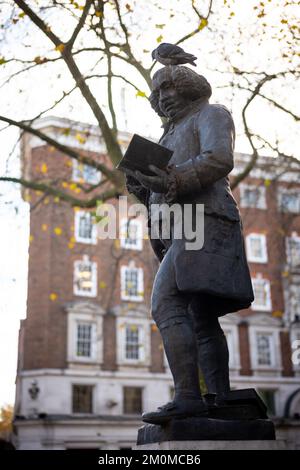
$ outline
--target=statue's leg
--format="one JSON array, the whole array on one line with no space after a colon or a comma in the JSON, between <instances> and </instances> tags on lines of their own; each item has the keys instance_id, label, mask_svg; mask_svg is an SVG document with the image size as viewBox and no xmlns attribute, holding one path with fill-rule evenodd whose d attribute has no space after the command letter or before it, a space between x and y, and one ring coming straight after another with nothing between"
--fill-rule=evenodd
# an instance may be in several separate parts
<instances>
[{"instance_id":1,"label":"statue's leg","mask_svg":"<svg viewBox=\"0 0 300 470\"><path fill-rule=\"evenodd\" d=\"M201 308L191 308L197 340L199 365L203 374L205 383L209 393L216 393L219 400L230 391L229 371L229 353L226 338L222 329L219 323L218 317L214 314L200 310Z\"/></svg>"},{"instance_id":2,"label":"statue's leg","mask_svg":"<svg viewBox=\"0 0 300 470\"><path fill-rule=\"evenodd\" d=\"M151 303L152 316L160 331L171 372L173 376L175 389L175 401L179 401L185 399L201 399L197 358L197 345L192 320L188 312L188 307L190 300L189 296L178 291L176 283L174 267L172 257L172 250L170 248L161 264L154 281Z\"/></svg>"}]
</instances>

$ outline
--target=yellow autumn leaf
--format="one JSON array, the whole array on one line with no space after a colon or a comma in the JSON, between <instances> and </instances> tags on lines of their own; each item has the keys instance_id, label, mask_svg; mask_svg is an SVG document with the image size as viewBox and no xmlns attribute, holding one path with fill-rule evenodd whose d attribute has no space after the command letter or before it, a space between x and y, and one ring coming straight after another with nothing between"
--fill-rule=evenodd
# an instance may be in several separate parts
<instances>
[{"instance_id":1,"label":"yellow autumn leaf","mask_svg":"<svg viewBox=\"0 0 300 470\"><path fill-rule=\"evenodd\" d=\"M30 244L34 239L34 236L32 235L29 236L29 240Z\"/></svg>"},{"instance_id":2,"label":"yellow autumn leaf","mask_svg":"<svg viewBox=\"0 0 300 470\"><path fill-rule=\"evenodd\" d=\"M57 298L57 294L56 293L52 293L49 295L49 299L52 301L55 301Z\"/></svg>"},{"instance_id":3,"label":"yellow autumn leaf","mask_svg":"<svg viewBox=\"0 0 300 470\"><path fill-rule=\"evenodd\" d=\"M19 13L18 17L21 18L22 18L27 14L24 12L20 12L22 13Z\"/></svg>"},{"instance_id":4,"label":"yellow autumn leaf","mask_svg":"<svg viewBox=\"0 0 300 470\"><path fill-rule=\"evenodd\" d=\"M70 242L68 244L68 248L71 249L75 248L74 247L74 243Z\"/></svg>"},{"instance_id":5,"label":"yellow autumn leaf","mask_svg":"<svg viewBox=\"0 0 300 470\"><path fill-rule=\"evenodd\" d=\"M107 287L107 285L104 281L100 281L99 286L102 290L103 289Z\"/></svg>"},{"instance_id":6,"label":"yellow autumn leaf","mask_svg":"<svg viewBox=\"0 0 300 470\"><path fill-rule=\"evenodd\" d=\"M45 164L44 162L41 166L41 172L43 173L47 173L48 169L46 162Z\"/></svg>"},{"instance_id":7,"label":"yellow autumn leaf","mask_svg":"<svg viewBox=\"0 0 300 470\"><path fill-rule=\"evenodd\" d=\"M114 242L114 244L115 248L119 249L120 247L120 242L117 238Z\"/></svg>"},{"instance_id":8,"label":"yellow autumn leaf","mask_svg":"<svg viewBox=\"0 0 300 470\"><path fill-rule=\"evenodd\" d=\"M43 202L44 202L45 205L49 204L49 198L47 198L49 197L45 198Z\"/></svg>"},{"instance_id":9,"label":"yellow autumn leaf","mask_svg":"<svg viewBox=\"0 0 300 470\"><path fill-rule=\"evenodd\" d=\"M279 310L274 311L272 312L272 316L276 318L281 318L283 316L283 312Z\"/></svg>"},{"instance_id":10,"label":"yellow autumn leaf","mask_svg":"<svg viewBox=\"0 0 300 470\"><path fill-rule=\"evenodd\" d=\"M160 35L156 38L156 42L159 43L162 41L163 37L164 36Z\"/></svg>"},{"instance_id":11,"label":"yellow autumn leaf","mask_svg":"<svg viewBox=\"0 0 300 470\"><path fill-rule=\"evenodd\" d=\"M165 26L165 24L157 24L154 26L158 29L163 29Z\"/></svg>"},{"instance_id":12,"label":"yellow autumn leaf","mask_svg":"<svg viewBox=\"0 0 300 470\"><path fill-rule=\"evenodd\" d=\"M207 26L208 22L209 21L205 18L202 18L198 28L198 30L202 30L203 29Z\"/></svg>"},{"instance_id":13,"label":"yellow autumn leaf","mask_svg":"<svg viewBox=\"0 0 300 470\"><path fill-rule=\"evenodd\" d=\"M77 184L75 183L71 183L69 186L70 189L74 191L77 187Z\"/></svg>"},{"instance_id":14,"label":"yellow autumn leaf","mask_svg":"<svg viewBox=\"0 0 300 470\"><path fill-rule=\"evenodd\" d=\"M103 12L101 11L95 11L95 16L98 17L98 18L103 16Z\"/></svg>"},{"instance_id":15,"label":"yellow autumn leaf","mask_svg":"<svg viewBox=\"0 0 300 470\"><path fill-rule=\"evenodd\" d=\"M54 233L57 235L61 235L62 233L62 229L59 227L55 227L54 229Z\"/></svg>"},{"instance_id":16,"label":"yellow autumn leaf","mask_svg":"<svg viewBox=\"0 0 300 470\"><path fill-rule=\"evenodd\" d=\"M69 187L68 186L68 183L64 181L62 183L62 187L65 188Z\"/></svg>"},{"instance_id":17,"label":"yellow autumn leaf","mask_svg":"<svg viewBox=\"0 0 300 470\"><path fill-rule=\"evenodd\" d=\"M60 198L61 197L57 196L54 198L54 202L56 203L60 202Z\"/></svg>"},{"instance_id":18,"label":"yellow autumn leaf","mask_svg":"<svg viewBox=\"0 0 300 470\"><path fill-rule=\"evenodd\" d=\"M70 238L70 243L75 243L76 241L75 237L73 236L71 237Z\"/></svg>"},{"instance_id":19,"label":"yellow autumn leaf","mask_svg":"<svg viewBox=\"0 0 300 470\"><path fill-rule=\"evenodd\" d=\"M265 179L264 183L266 187L269 187L271 183L271 180L269 179Z\"/></svg>"},{"instance_id":20,"label":"yellow autumn leaf","mask_svg":"<svg viewBox=\"0 0 300 470\"><path fill-rule=\"evenodd\" d=\"M47 224L42 224L42 231L46 231L48 227Z\"/></svg>"},{"instance_id":21,"label":"yellow autumn leaf","mask_svg":"<svg viewBox=\"0 0 300 470\"><path fill-rule=\"evenodd\" d=\"M82 134L78 133L75 136L76 140L81 144L84 144L86 141L86 139Z\"/></svg>"},{"instance_id":22,"label":"yellow autumn leaf","mask_svg":"<svg viewBox=\"0 0 300 470\"><path fill-rule=\"evenodd\" d=\"M65 44L62 43L60 44L59 45L55 47L55 50L61 53L63 52L65 48Z\"/></svg>"},{"instance_id":23,"label":"yellow autumn leaf","mask_svg":"<svg viewBox=\"0 0 300 470\"><path fill-rule=\"evenodd\" d=\"M138 90L136 94L136 97L146 97L147 96L146 93L140 90Z\"/></svg>"},{"instance_id":24,"label":"yellow autumn leaf","mask_svg":"<svg viewBox=\"0 0 300 470\"><path fill-rule=\"evenodd\" d=\"M134 332L138 331L138 327L135 325L131 325L130 328L131 331Z\"/></svg>"}]
</instances>

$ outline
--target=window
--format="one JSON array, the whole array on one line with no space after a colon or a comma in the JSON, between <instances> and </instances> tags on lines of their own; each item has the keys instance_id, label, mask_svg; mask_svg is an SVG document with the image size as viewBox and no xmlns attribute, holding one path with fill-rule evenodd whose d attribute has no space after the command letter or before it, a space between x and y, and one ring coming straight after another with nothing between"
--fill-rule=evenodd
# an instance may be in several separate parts
<instances>
[{"instance_id":1,"label":"window","mask_svg":"<svg viewBox=\"0 0 300 470\"><path fill-rule=\"evenodd\" d=\"M136 325L132 324L126 326L125 352L125 358L129 360L140 360L141 356L140 352L141 346L140 341L141 331L141 327L140 327Z\"/></svg>"},{"instance_id":2,"label":"window","mask_svg":"<svg viewBox=\"0 0 300 470\"><path fill-rule=\"evenodd\" d=\"M294 236L290 237L286 237L286 241L287 261L290 266L295 268L298 267L300 268L300 237Z\"/></svg>"},{"instance_id":3,"label":"window","mask_svg":"<svg viewBox=\"0 0 300 470\"><path fill-rule=\"evenodd\" d=\"M132 264L128 266L121 266L121 296L122 300L142 301L144 297L143 288L143 268L137 268Z\"/></svg>"},{"instance_id":4,"label":"window","mask_svg":"<svg viewBox=\"0 0 300 470\"><path fill-rule=\"evenodd\" d=\"M267 263L267 257L266 236L263 234L258 234L252 233L246 236L246 241L247 257L249 262L263 263Z\"/></svg>"},{"instance_id":5,"label":"window","mask_svg":"<svg viewBox=\"0 0 300 470\"><path fill-rule=\"evenodd\" d=\"M276 415L275 396L276 391L274 390L260 389L257 391L261 398L264 402L267 408L267 412L270 416L274 416Z\"/></svg>"},{"instance_id":6,"label":"window","mask_svg":"<svg viewBox=\"0 0 300 470\"><path fill-rule=\"evenodd\" d=\"M264 279L259 276L255 277L257 278L252 278L252 282L254 294L254 301L250 307L254 310L269 311L272 309L271 299L270 286L270 280Z\"/></svg>"},{"instance_id":7,"label":"window","mask_svg":"<svg viewBox=\"0 0 300 470\"><path fill-rule=\"evenodd\" d=\"M77 242L86 243L91 243L96 244L96 226L93 222L93 218L90 212L84 211L75 211L75 237Z\"/></svg>"},{"instance_id":8,"label":"window","mask_svg":"<svg viewBox=\"0 0 300 470\"><path fill-rule=\"evenodd\" d=\"M257 358L257 366L274 366L274 355L273 351L274 345L274 339L272 333L257 333L256 336Z\"/></svg>"},{"instance_id":9,"label":"window","mask_svg":"<svg viewBox=\"0 0 300 470\"><path fill-rule=\"evenodd\" d=\"M284 188L280 188L278 194L278 204L279 208L282 212L295 213L300 213L300 191L295 189L291 190Z\"/></svg>"},{"instance_id":10,"label":"window","mask_svg":"<svg viewBox=\"0 0 300 470\"><path fill-rule=\"evenodd\" d=\"M77 331L76 352L76 356L79 357L91 358L92 356L93 338L93 326L95 329L95 325L94 325L90 323L78 323L77 326Z\"/></svg>"},{"instance_id":11,"label":"window","mask_svg":"<svg viewBox=\"0 0 300 470\"><path fill-rule=\"evenodd\" d=\"M293 322L294 321L300 320L300 285L296 285L294 284L290 286L290 297L289 295L290 303L290 310L291 316L290 320Z\"/></svg>"},{"instance_id":12,"label":"window","mask_svg":"<svg viewBox=\"0 0 300 470\"><path fill-rule=\"evenodd\" d=\"M249 185L241 184L240 187L241 202L240 203L241 207L246 208L253 208L266 209L265 187L261 186Z\"/></svg>"},{"instance_id":13,"label":"window","mask_svg":"<svg viewBox=\"0 0 300 470\"><path fill-rule=\"evenodd\" d=\"M236 365L235 362L235 356L233 332L231 330L227 330L223 329L224 333L226 338L229 356L229 367L232 368Z\"/></svg>"},{"instance_id":14,"label":"window","mask_svg":"<svg viewBox=\"0 0 300 470\"><path fill-rule=\"evenodd\" d=\"M98 184L100 182L101 178L101 173L95 168L91 166L81 163L77 160L73 159L73 172L72 177L73 181L84 183L94 184Z\"/></svg>"},{"instance_id":15,"label":"window","mask_svg":"<svg viewBox=\"0 0 300 470\"><path fill-rule=\"evenodd\" d=\"M74 294L76 295L92 297L96 297L97 293L97 264L89 260L87 256L83 256L83 260L79 260L74 262Z\"/></svg>"},{"instance_id":16,"label":"window","mask_svg":"<svg viewBox=\"0 0 300 470\"><path fill-rule=\"evenodd\" d=\"M141 414L142 412L142 388L138 387L124 387L123 390L123 408L124 414Z\"/></svg>"},{"instance_id":17,"label":"window","mask_svg":"<svg viewBox=\"0 0 300 470\"><path fill-rule=\"evenodd\" d=\"M103 363L103 317L105 310L97 303L90 303L88 299L81 299L70 303L65 307L68 314L67 317L67 363L80 363L81 368L85 368L85 363L89 369L94 368L99 371L99 365Z\"/></svg>"},{"instance_id":18,"label":"window","mask_svg":"<svg viewBox=\"0 0 300 470\"><path fill-rule=\"evenodd\" d=\"M148 318L138 318L134 311L128 311L126 318L120 316L117 319L116 329L117 333L117 362L119 365L132 366L136 367L139 366L143 367L151 364L151 338L150 323Z\"/></svg>"},{"instance_id":19,"label":"window","mask_svg":"<svg viewBox=\"0 0 300 470\"><path fill-rule=\"evenodd\" d=\"M120 233L121 247L127 249L131 249L142 250L142 224L140 220L134 219L123 219L121 222L121 229Z\"/></svg>"},{"instance_id":20,"label":"window","mask_svg":"<svg viewBox=\"0 0 300 470\"><path fill-rule=\"evenodd\" d=\"M93 386L89 385L73 385L72 390L72 413L93 413Z\"/></svg>"}]
</instances>

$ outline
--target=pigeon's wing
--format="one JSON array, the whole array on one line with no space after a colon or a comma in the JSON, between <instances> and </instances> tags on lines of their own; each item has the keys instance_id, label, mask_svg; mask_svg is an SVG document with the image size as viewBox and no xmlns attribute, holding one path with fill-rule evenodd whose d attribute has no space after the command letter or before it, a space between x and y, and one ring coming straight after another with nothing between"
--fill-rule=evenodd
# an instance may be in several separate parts
<instances>
[{"instance_id":1,"label":"pigeon's wing","mask_svg":"<svg viewBox=\"0 0 300 470\"><path fill-rule=\"evenodd\" d=\"M163 43L159 45L157 49L160 55L161 56L165 57L169 57L175 55L179 53L184 53L184 51L181 47L167 43Z\"/></svg>"},{"instance_id":2,"label":"pigeon's wing","mask_svg":"<svg viewBox=\"0 0 300 470\"><path fill-rule=\"evenodd\" d=\"M174 58L178 59L195 60L198 58L192 54L186 53L183 51L184 52L180 52L173 56Z\"/></svg>"}]
</instances>

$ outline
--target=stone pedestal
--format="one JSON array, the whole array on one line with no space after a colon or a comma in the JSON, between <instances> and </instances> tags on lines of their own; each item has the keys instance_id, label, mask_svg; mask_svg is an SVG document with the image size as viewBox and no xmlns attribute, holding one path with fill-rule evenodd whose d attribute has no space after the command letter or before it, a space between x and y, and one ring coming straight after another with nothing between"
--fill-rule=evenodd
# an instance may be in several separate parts
<instances>
[{"instance_id":1,"label":"stone pedestal","mask_svg":"<svg viewBox=\"0 0 300 470\"><path fill-rule=\"evenodd\" d=\"M208 450L212 451L221 450L270 450L289 450L287 443L282 440L277 441L273 440L263 440L265 441L257 440L243 441L239 440L235 441L218 440L214 441L202 440L204 441L168 441L157 443L138 445L133 448L133 450L138 450L142 451L146 450L159 451L168 451L172 450L177 451L182 451L186 450L193 451L201 451Z\"/></svg>"},{"instance_id":2,"label":"stone pedestal","mask_svg":"<svg viewBox=\"0 0 300 470\"><path fill-rule=\"evenodd\" d=\"M273 422L267 419L239 420L227 420L202 417L192 417L184 419L173 419L164 425L146 424L138 430L137 445L141 445L174 441L222 441L226 439L226 441L252 441L250 440L270 441L275 440L275 432Z\"/></svg>"}]
</instances>

